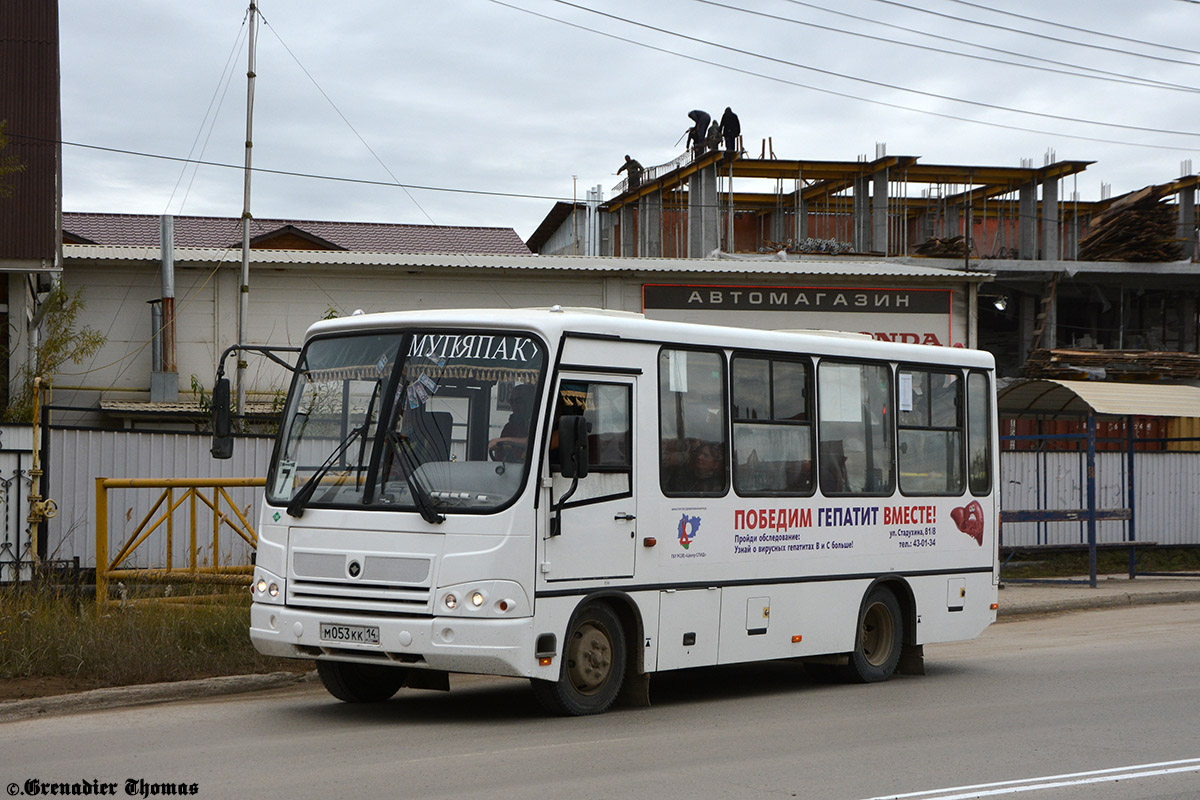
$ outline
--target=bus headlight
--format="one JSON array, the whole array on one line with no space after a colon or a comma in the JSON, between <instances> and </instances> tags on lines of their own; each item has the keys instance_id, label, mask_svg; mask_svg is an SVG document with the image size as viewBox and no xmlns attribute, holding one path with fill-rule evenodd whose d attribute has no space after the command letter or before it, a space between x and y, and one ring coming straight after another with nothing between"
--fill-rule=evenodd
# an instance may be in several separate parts
<instances>
[{"instance_id":1,"label":"bus headlight","mask_svg":"<svg viewBox=\"0 0 1200 800\"><path fill-rule=\"evenodd\" d=\"M438 590L437 610L446 615L473 617L510 617L529 616L532 612L532 607L523 588L515 582L498 580L466 583L443 587Z\"/></svg>"},{"instance_id":2,"label":"bus headlight","mask_svg":"<svg viewBox=\"0 0 1200 800\"><path fill-rule=\"evenodd\" d=\"M259 567L255 572L250 588L253 602L275 604L283 604L283 591L284 581Z\"/></svg>"}]
</instances>

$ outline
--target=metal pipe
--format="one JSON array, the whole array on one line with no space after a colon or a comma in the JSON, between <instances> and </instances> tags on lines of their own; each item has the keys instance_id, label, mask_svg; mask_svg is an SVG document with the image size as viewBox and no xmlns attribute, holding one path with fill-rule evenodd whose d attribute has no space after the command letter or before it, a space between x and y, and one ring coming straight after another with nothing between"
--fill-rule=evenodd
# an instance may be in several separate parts
<instances>
[{"instance_id":1,"label":"metal pipe","mask_svg":"<svg viewBox=\"0 0 1200 800\"><path fill-rule=\"evenodd\" d=\"M153 300L148 302L151 306L151 319L152 331L151 348L152 372L161 371L163 363L162 316L161 301Z\"/></svg>"},{"instance_id":2,"label":"metal pipe","mask_svg":"<svg viewBox=\"0 0 1200 800\"><path fill-rule=\"evenodd\" d=\"M162 265L162 296L160 357L155 363L163 372L177 372L175 325L175 303L174 248L174 237L173 216L164 214L160 220L160 242Z\"/></svg>"},{"instance_id":3,"label":"metal pipe","mask_svg":"<svg viewBox=\"0 0 1200 800\"><path fill-rule=\"evenodd\" d=\"M258 10L255 0L251 0L249 7L246 133L244 176L244 201L242 217L242 246L241 277L239 289L238 345L247 345L247 333L249 298L250 204L251 183L253 102L254 98L257 25ZM236 373L237 414L242 417L245 412L246 390L244 385L246 364L239 351Z\"/></svg>"}]
</instances>

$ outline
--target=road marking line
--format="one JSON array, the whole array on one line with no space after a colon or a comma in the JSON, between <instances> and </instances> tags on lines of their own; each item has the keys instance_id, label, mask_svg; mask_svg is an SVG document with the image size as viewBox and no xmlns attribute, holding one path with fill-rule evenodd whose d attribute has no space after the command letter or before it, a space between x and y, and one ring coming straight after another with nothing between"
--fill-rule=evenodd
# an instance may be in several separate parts
<instances>
[{"instance_id":1,"label":"road marking line","mask_svg":"<svg viewBox=\"0 0 1200 800\"><path fill-rule=\"evenodd\" d=\"M1161 762L1017 780L926 790L901 794L892 794L874 797L866 800L906 800L910 798L921 798L925 800L961 800L1058 788L1124 780L1195 771L1200 771L1200 759L1184 759L1175 761Z\"/></svg>"}]
</instances>

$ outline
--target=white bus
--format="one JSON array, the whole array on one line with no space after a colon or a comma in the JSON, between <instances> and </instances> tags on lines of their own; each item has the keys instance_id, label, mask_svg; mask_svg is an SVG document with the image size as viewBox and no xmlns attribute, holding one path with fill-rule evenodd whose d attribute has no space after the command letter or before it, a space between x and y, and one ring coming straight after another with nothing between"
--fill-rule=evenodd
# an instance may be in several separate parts
<instances>
[{"instance_id":1,"label":"white bus","mask_svg":"<svg viewBox=\"0 0 1200 800\"><path fill-rule=\"evenodd\" d=\"M803 659L814 671L860 682L884 681L896 671L922 672L922 644L975 637L995 619L997 604L997 460L994 362L987 352L876 342L860 335L765 331L648 320L637 314L556 308L411 312L353 316L314 324L301 353L269 472L252 588L251 639L263 654L314 660L326 689L345 702L381 702L404 686L445 689L451 672L527 677L546 709L571 716L603 712L617 700L647 703L649 674L683 668L771 659Z\"/></svg>"}]
</instances>

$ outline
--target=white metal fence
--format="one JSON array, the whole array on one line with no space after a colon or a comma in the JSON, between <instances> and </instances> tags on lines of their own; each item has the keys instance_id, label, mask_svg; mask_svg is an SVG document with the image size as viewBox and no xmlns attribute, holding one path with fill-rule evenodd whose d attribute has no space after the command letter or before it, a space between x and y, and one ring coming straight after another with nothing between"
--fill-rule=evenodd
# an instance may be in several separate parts
<instances>
[{"instance_id":1,"label":"white metal fence","mask_svg":"<svg viewBox=\"0 0 1200 800\"><path fill-rule=\"evenodd\" d=\"M216 460L210 456L211 436L202 434L51 429L45 458L49 496L58 503L59 513L48 522L47 558L79 558L83 567L95 567L95 478L233 478L263 476L266 472L272 441L265 438L237 439L232 460ZM131 530L148 514L161 492L154 490L109 490L109 556L115 556L123 540L121 532ZM160 567L166 563L166 536L153 536L125 562L128 567ZM262 489L229 489L230 496L253 524L257 524L257 513L262 497ZM241 564L249 563L249 546L229 530L221 532L221 553ZM176 536L172 547L175 564L184 563L188 544L185 536ZM177 529L186 530L187 508L176 510Z\"/></svg>"},{"instance_id":2,"label":"white metal fence","mask_svg":"<svg viewBox=\"0 0 1200 800\"><path fill-rule=\"evenodd\" d=\"M82 566L94 567L95 479L99 477L124 478L188 478L265 476L272 441L264 438L238 439L233 460L215 460L209 455L210 436L201 434L51 429L44 463L48 480L47 496L57 501L58 514L47 523L46 557L67 560L78 557ZM1200 545L1200 454L1137 452L1135 462L1136 539L1166 545ZM1004 510L1077 509L1086 507L1086 476L1083 454L1064 452L1005 452L1001 454L1000 483L1001 506ZM4 516L0 537L0 583L14 579L19 561L28 562L30 540L27 522L32 440L28 426L0 427L0 513ZM1086 544L1086 523L1007 523L1002 530L1002 545ZM1121 508L1127 505L1126 484L1127 456L1120 453L1097 453L1097 507ZM158 494L130 490L110 499L110 529L130 528L146 515ZM155 567L165 563L165 542L153 541L138 550L130 566ZM1098 542L1122 542L1128 539L1127 523L1111 521L1097 523ZM262 489L233 490L239 508L249 508L249 520L256 522ZM227 533L230 551L248 561L246 546ZM174 558L181 563L186 542L176 541Z\"/></svg>"},{"instance_id":3,"label":"white metal fence","mask_svg":"<svg viewBox=\"0 0 1200 800\"><path fill-rule=\"evenodd\" d=\"M1136 539L1163 545L1200 545L1200 453L1136 452L1134 460L1134 517ZM1084 509L1087 505L1086 453L1067 452L1002 452L1000 462L1000 497L1002 510L1065 509ZM1055 522L1051 523L1006 523L1002 530L1001 546L1087 544L1087 522ZM1096 453L1096 504L1098 509L1128 508L1128 455L1116 452ZM1097 521L1097 543L1117 543L1129 540L1128 525L1125 521Z\"/></svg>"}]
</instances>

